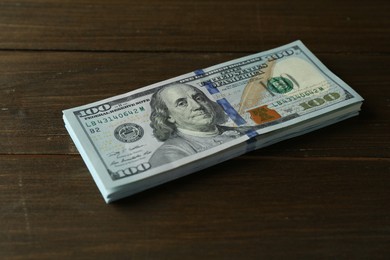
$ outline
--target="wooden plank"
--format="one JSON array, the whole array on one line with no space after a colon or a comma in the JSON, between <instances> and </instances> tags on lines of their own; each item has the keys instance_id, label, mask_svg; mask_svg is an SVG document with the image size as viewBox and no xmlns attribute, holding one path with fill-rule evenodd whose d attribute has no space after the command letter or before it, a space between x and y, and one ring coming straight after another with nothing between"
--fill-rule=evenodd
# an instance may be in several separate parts
<instances>
[{"instance_id":1,"label":"wooden plank","mask_svg":"<svg viewBox=\"0 0 390 260\"><path fill-rule=\"evenodd\" d=\"M0 185L0 257L5 259L22 258L37 259L58 257L63 258L82 256L105 258L113 258L125 255L132 258L197 259L201 257L239 259L237 258L282 257L288 252L289 257L318 256L338 258L344 256L368 258L379 255L390 254L390 220L388 216L390 212L390 188L389 159L325 159L258 157L241 157L115 203L106 206L81 159L73 156L2 155L0 159L2 181Z\"/></svg>"},{"instance_id":2,"label":"wooden plank","mask_svg":"<svg viewBox=\"0 0 390 260\"><path fill-rule=\"evenodd\" d=\"M102 53L14 52L0 52L0 120L7 123L0 124L0 154L73 154L78 153L64 128L61 110L88 103L119 94L200 68L205 67L245 55L246 54L208 54L144 53ZM388 119L390 115L387 96L383 93L388 93L388 85L386 79L390 62L387 56L367 55L344 55L324 54L319 57L366 99L361 116L295 140L269 148L267 154L278 156L344 156L367 157L389 157L390 142L388 132Z\"/></svg>"},{"instance_id":3,"label":"wooden plank","mask_svg":"<svg viewBox=\"0 0 390 260\"><path fill-rule=\"evenodd\" d=\"M147 0L143 1L101 0L62 1L44 0L5 0L0 3L0 259L64 259L77 258L106 259L204 259L335 258L387 258L390 254L390 158L389 118L390 112L388 79L390 31L389 0L374 0L369 3L349 0L343 1L266 1L244 0L209 1ZM300 38L332 70L362 95L365 99L361 115L333 126L253 152L106 206L81 157L63 126L61 110L126 92L194 70L285 44Z\"/></svg>"},{"instance_id":4,"label":"wooden plank","mask_svg":"<svg viewBox=\"0 0 390 260\"><path fill-rule=\"evenodd\" d=\"M164 2L153 0L139 2L94 0L72 1L52 1L48 0L34 1L29 0L17 2L10 0L0 2L0 49L77 50L178 51L201 51L254 52L275 47L300 38L317 52L351 52L355 53L368 52L388 52L390 30L389 5L387 0L374 0L367 4L360 4L355 1L322 1L301 0L288 3L282 0L266 1L247 0L238 2L233 0L221 1L202 1L190 2L177 0Z\"/></svg>"}]
</instances>

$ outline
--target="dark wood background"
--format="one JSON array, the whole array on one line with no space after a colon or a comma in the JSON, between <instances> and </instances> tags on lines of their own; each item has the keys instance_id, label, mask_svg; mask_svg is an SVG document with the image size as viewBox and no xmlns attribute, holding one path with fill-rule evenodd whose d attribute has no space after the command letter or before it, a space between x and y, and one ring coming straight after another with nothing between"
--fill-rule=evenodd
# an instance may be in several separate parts
<instances>
[{"instance_id":1,"label":"dark wood background","mask_svg":"<svg viewBox=\"0 0 390 260\"><path fill-rule=\"evenodd\" d=\"M195 259L322 258L390 258L390 143L389 132L390 104L389 87L390 5L388 0L355 1L272 0L172 1L38 0L0 0L0 259L68 259L72 258ZM106 205L73 143L66 132L62 119L62 110L126 92L201 68L282 45L297 39L301 40L333 71L366 99L360 116L300 137L259 150L112 204Z\"/></svg>"}]
</instances>

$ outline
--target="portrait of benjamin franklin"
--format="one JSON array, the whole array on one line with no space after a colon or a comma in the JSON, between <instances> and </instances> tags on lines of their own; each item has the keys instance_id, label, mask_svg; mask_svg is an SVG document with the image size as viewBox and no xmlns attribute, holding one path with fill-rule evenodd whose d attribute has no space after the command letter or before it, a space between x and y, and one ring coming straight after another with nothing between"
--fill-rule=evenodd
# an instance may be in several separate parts
<instances>
[{"instance_id":1,"label":"portrait of benjamin franklin","mask_svg":"<svg viewBox=\"0 0 390 260\"><path fill-rule=\"evenodd\" d=\"M228 117L220 106L216 103L212 101L200 90L192 85L179 83L173 83L163 87L153 94L150 104L152 110L150 118L154 136L163 143L154 153L149 161L153 168L206 150L214 147L218 145L232 140L244 134L239 128L233 128L222 125L228 121Z\"/></svg>"}]
</instances>

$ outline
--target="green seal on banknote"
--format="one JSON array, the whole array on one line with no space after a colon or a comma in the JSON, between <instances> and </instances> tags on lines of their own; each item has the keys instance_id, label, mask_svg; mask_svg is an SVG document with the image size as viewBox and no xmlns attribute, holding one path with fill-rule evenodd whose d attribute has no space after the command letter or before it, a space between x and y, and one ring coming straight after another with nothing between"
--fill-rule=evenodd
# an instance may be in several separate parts
<instances>
[{"instance_id":1,"label":"green seal on banknote","mask_svg":"<svg viewBox=\"0 0 390 260\"><path fill-rule=\"evenodd\" d=\"M293 89L293 85L292 81L284 77L273 77L268 80L267 87L269 90L275 93L282 94L289 92Z\"/></svg>"}]
</instances>

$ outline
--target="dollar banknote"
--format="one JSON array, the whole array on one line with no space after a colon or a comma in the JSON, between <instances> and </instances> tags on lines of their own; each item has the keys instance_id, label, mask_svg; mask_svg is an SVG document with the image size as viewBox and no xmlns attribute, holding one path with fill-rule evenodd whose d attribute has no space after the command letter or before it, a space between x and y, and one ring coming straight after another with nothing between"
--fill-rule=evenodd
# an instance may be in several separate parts
<instances>
[{"instance_id":1,"label":"dollar banknote","mask_svg":"<svg viewBox=\"0 0 390 260\"><path fill-rule=\"evenodd\" d=\"M287 45L188 73L183 75L107 99L63 111L65 125L107 203L213 165L258 148L320 128L358 114L363 100L356 92L324 66L299 40Z\"/></svg>"}]
</instances>

